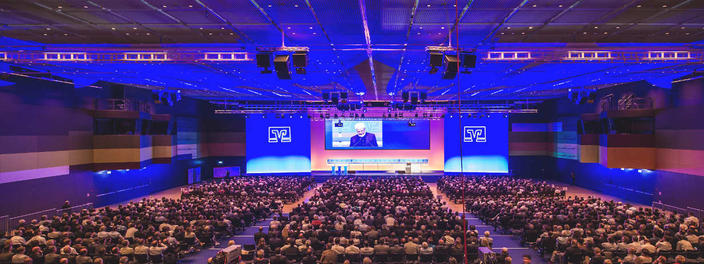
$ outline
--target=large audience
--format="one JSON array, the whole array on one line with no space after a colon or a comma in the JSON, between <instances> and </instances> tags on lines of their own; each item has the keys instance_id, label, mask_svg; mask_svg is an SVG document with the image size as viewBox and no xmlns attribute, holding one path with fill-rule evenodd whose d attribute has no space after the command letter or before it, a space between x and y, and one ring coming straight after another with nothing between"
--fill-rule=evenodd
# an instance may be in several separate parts
<instances>
[{"instance_id":1,"label":"large audience","mask_svg":"<svg viewBox=\"0 0 704 264\"><path fill-rule=\"evenodd\" d=\"M217 237L228 235L239 229L253 224L256 220L265 218L281 208L283 204L293 202L314 184L311 178L293 177L242 177L229 180L215 182L189 187L183 190L180 199L147 199L118 206L64 213L53 217L46 216L26 222L22 221L12 230L0 238L0 263L73 263L77 264L96 263L176 263L180 256L215 244Z\"/></svg>"},{"instance_id":2,"label":"large audience","mask_svg":"<svg viewBox=\"0 0 704 264\"><path fill-rule=\"evenodd\" d=\"M704 263L704 238L698 217L673 213L650 208L637 207L619 202L592 197L572 197L564 195L560 189L544 182L504 177L476 177L463 179L459 177L440 179L438 187L450 197L461 197L463 188L465 205L470 211L484 221L504 230L521 235L524 242L537 248L553 263Z\"/></svg>"},{"instance_id":3,"label":"large audience","mask_svg":"<svg viewBox=\"0 0 704 264\"><path fill-rule=\"evenodd\" d=\"M183 189L180 199L147 199L118 206L71 212L21 223L0 239L0 263L95 263L176 263L181 256L205 247L217 245L217 238L230 235L274 214L267 231L260 227L254 238L254 245L244 245L243 260L253 263L378 263L389 262L450 263L479 262L480 247L492 248L493 241L487 232L480 236L474 226L467 226L461 215L449 209L419 177L344 177L331 179L315 190L314 195L287 214L281 212L282 205L300 199L313 184L312 179L303 177L244 177L192 186ZM438 181L438 189L455 202L463 202L468 211L498 230L520 235L522 242L537 249L552 263L608 264L617 263L704 263L704 233L697 217L626 204L594 197L568 197L563 188L542 181L505 177L444 177ZM512 263L508 252L504 250L491 261L497 263ZM226 257L223 251L209 260L215 263L224 263ZM530 258L526 256L523 261L530 264Z\"/></svg>"},{"instance_id":4,"label":"large audience","mask_svg":"<svg viewBox=\"0 0 704 264\"><path fill-rule=\"evenodd\" d=\"M261 231L255 235L254 263L342 263L346 262L357 263L416 261L427 263L431 261L458 263L464 260L464 240L461 215L451 211L441 199L436 199L427 185L417 177L393 177L375 178L353 177L329 180L320 187L312 198L293 210L288 217L280 217L273 221L267 234ZM470 237L474 246L472 252L476 252L477 237Z\"/></svg>"}]
</instances>

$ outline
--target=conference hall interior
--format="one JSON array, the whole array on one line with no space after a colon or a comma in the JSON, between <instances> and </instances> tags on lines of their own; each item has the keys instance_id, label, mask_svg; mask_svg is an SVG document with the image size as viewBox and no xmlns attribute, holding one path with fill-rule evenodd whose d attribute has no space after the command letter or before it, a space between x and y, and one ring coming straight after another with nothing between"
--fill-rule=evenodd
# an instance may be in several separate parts
<instances>
[{"instance_id":1,"label":"conference hall interior","mask_svg":"<svg viewBox=\"0 0 704 264\"><path fill-rule=\"evenodd\" d=\"M683 264L704 263L704 1L691 0L0 0L0 264L289 264L435 263L440 264Z\"/></svg>"}]
</instances>

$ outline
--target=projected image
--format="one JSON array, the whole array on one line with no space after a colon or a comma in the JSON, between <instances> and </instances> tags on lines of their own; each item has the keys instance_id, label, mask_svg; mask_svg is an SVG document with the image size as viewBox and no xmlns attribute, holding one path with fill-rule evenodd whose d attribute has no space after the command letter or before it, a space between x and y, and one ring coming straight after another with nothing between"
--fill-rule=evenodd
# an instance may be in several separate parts
<instances>
[{"instance_id":1,"label":"projected image","mask_svg":"<svg viewBox=\"0 0 704 264\"><path fill-rule=\"evenodd\" d=\"M325 126L326 132L326 149L429 149L430 145L429 140L429 120L371 120L349 119L328 119Z\"/></svg>"},{"instance_id":2,"label":"projected image","mask_svg":"<svg viewBox=\"0 0 704 264\"><path fill-rule=\"evenodd\" d=\"M346 148L350 147L357 148L368 148L383 147L383 130L382 121L357 121L351 120L344 122L340 120L336 122L331 122L332 138L332 148Z\"/></svg>"}]
</instances>

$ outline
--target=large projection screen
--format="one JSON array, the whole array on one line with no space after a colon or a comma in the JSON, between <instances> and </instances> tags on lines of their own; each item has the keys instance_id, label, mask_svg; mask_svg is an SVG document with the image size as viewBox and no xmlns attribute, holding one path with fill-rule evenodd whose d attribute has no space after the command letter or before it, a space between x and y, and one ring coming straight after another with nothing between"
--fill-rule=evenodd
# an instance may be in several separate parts
<instances>
[{"instance_id":1,"label":"large projection screen","mask_svg":"<svg viewBox=\"0 0 704 264\"><path fill-rule=\"evenodd\" d=\"M363 149L398 150L430 149L430 124L429 120L420 120L408 119L404 120L372 119L325 119L326 150Z\"/></svg>"}]
</instances>

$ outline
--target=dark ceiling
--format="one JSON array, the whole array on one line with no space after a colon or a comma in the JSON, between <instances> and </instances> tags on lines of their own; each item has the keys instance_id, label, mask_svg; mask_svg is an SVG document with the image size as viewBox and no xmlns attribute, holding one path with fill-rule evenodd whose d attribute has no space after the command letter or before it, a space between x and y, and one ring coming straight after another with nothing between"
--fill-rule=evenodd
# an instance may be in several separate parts
<instances>
[{"instance_id":1,"label":"dark ceiling","mask_svg":"<svg viewBox=\"0 0 704 264\"><path fill-rule=\"evenodd\" d=\"M0 0L0 34L4 37L47 44L153 44L190 43L240 46L253 53L255 46L280 46L282 31L287 46L310 46L310 68L306 76L295 76L292 81L278 81L275 75L261 75L252 63L218 64L140 65L138 69L112 64L56 64L34 65L38 69L59 73L98 72L91 79L139 85L147 85L141 79L175 79L190 84L184 87L166 82L162 88L187 90L187 94L198 97L248 99L266 97L288 99L316 99L323 90L344 89L370 100L382 100L403 89L426 89L434 99L450 99L457 91L457 83L427 74L425 46L447 43L450 30L457 28L459 37L453 34L452 43L466 49L491 50L511 42L520 47L534 47L532 43L603 43L651 43L655 46L684 46L704 40L704 1L698 0L463 0L453 1L431 0L219 0L74 0L58 1L36 0ZM632 81L657 72L664 79L671 79L698 69L697 63L688 62L642 65L623 62L584 63L577 67L564 67L564 63L537 62L489 63L480 59L476 71L459 79L461 90L468 96L508 98L550 97L560 93L549 90ZM604 80L603 75L615 77L612 81Z\"/></svg>"}]
</instances>

